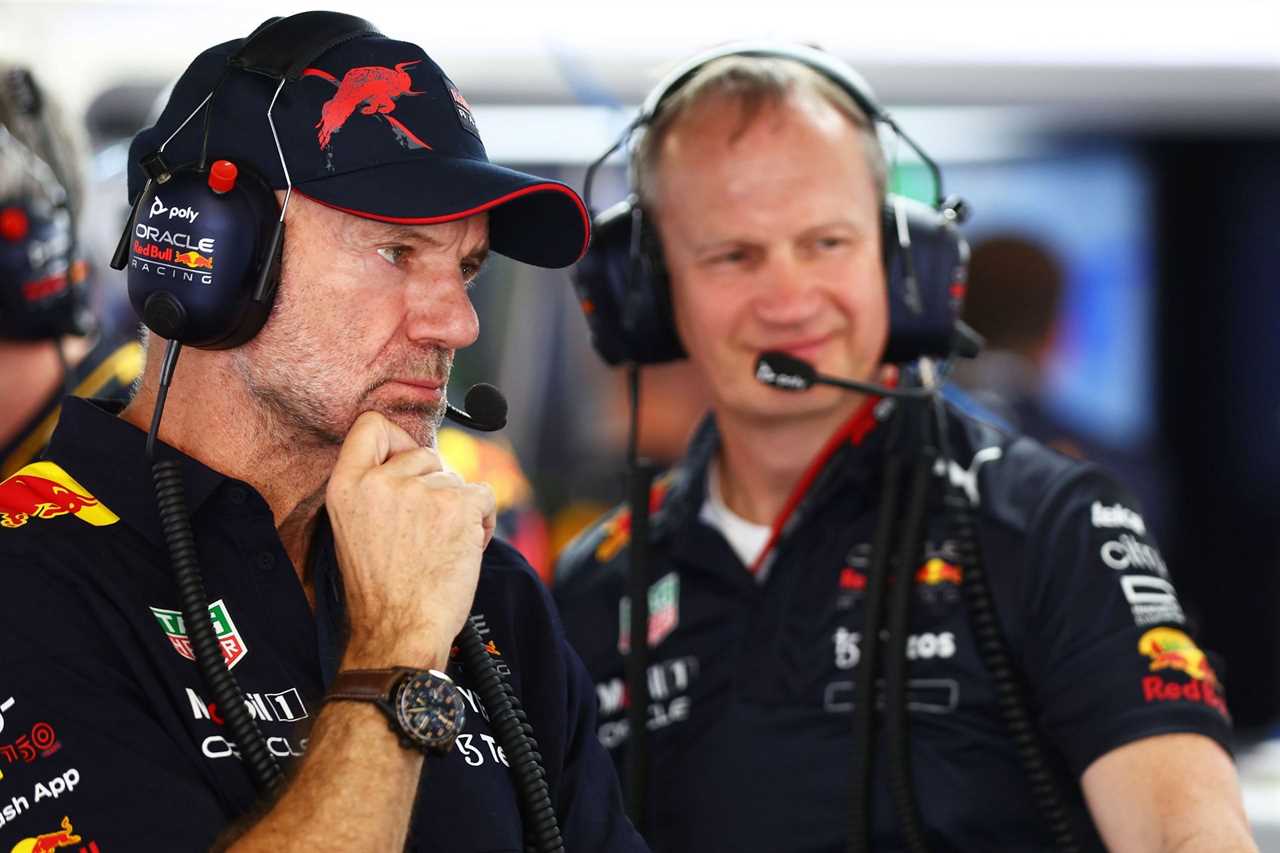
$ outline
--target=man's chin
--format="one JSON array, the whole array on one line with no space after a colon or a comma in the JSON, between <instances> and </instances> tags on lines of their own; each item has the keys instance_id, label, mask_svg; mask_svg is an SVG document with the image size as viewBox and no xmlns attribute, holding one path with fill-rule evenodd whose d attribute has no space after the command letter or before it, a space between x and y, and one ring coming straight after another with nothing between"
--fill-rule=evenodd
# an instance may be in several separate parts
<instances>
[{"instance_id":1,"label":"man's chin","mask_svg":"<svg viewBox=\"0 0 1280 853\"><path fill-rule=\"evenodd\" d=\"M410 435L419 446L434 447L436 443L436 434L443 420L444 404L410 404L400 403L379 405L375 409Z\"/></svg>"}]
</instances>

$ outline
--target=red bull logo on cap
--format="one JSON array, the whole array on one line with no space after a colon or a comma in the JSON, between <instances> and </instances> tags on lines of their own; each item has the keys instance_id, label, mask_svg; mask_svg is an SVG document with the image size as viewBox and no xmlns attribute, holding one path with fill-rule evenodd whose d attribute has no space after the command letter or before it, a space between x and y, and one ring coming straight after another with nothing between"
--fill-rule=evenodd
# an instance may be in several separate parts
<instances>
[{"instance_id":1,"label":"red bull logo on cap","mask_svg":"<svg viewBox=\"0 0 1280 853\"><path fill-rule=\"evenodd\" d=\"M395 110L397 98L405 95L414 96L426 93L412 89L413 84L407 69L417 65L421 60L399 62L392 68L373 66L348 69L340 81L333 75L316 68L305 69L304 76L320 77L336 87L335 95L322 106L320 121L316 124L319 147L324 150L329 148L334 134L338 133L358 108L362 115L379 117L392 127L393 131L408 147L430 149L429 145L414 134L401 122L389 114Z\"/></svg>"},{"instance_id":2,"label":"red bull logo on cap","mask_svg":"<svg viewBox=\"0 0 1280 853\"><path fill-rule=\"evenodd\" d=\"M25 466L0 484L0 527L11 528L21 527L34 519L51 519L65 515L72 515L94 526L106 526L118 522L119 518L57 464L49 461L41 461Z\"/></svg>"}]
</instances>

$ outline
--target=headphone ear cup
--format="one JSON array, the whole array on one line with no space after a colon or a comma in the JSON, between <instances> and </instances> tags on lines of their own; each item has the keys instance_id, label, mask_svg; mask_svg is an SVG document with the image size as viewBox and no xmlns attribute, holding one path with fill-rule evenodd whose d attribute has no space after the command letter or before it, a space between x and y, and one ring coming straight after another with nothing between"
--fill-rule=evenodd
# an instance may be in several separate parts
<instances>
[{"instance_id":1,"label":"headphone ear cup","mask_svg":"<svg viewBox=\"0 0 1280 853\"><path fill-rule=\"evenodd\" d=\"M904 363L923 357L947 358L957 347L957 330L967 278L969 249L952 217L926 204L899 196L889 195L882 206L882 249L889 303L890 329L883 361L887 363Z\"/></svg>"},{"instance_id":2,"label":"headphone ear cup","mask_svg":"<svg viewBox=\"0 0 1280 853\"><path fill-rule=\"evenodd\" d=\"M651 232L640 209L630 198L604 211L593 222L591 244L585 256L574 268L572 277L581 307L587 320L594 348L609 365L628 363L649 364L673 360L685 355L675 331L670 305L669 286L656 235Z\"/></svg>"},{"instance_id":3,"label":"headphone ear cup","mask_svg":"<svg viewBox=\"0 0 1280 853\"><path fill-rule=\"evenodd\" d=\"M138 205L129 240L128 286L131 303L143 322L161 337L203 349L223 349L241 345L260 331L269 313L275 288L266 289L266 298L253 298L263 269L274 264L272 237L280 211L273 190L253 172L241 166L234 185L225 192L215 192L208 184L209 171L190 167L176 168L165 183L149 182Z\"/></svg>"}]
</instances>

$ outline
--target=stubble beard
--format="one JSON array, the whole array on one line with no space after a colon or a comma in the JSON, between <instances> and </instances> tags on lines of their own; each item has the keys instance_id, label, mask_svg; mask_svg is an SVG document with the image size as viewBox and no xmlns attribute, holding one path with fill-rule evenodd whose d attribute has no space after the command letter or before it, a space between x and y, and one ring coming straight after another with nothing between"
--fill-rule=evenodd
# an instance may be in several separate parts
<instances>
[{"instance_id":1,"label":"stubble beard","mask_svg":"<svg viewBox=\"0 0 1280 853\"><path fill-rule=\"evenodd\" d=\"M295 442L334 447L341 446L357 415L368 410L378 411L404 429L421 446L434 448L438 430L444 419L446 404L445 399L432 403L370 403L370 396L393 377L424 376L446 382L450 375L453 353L440 347L417 351L413 356L400 358L348 404L337 398L342 380L323 378L320 374L328 371L314 371L309 375L276 362L274 369L264 369L239 351L235 363L238 374L250 395L260 407L264 430L286 444ZM352 375L352 371L334 370L328 376Z\"/></svg>"}]
</instances>

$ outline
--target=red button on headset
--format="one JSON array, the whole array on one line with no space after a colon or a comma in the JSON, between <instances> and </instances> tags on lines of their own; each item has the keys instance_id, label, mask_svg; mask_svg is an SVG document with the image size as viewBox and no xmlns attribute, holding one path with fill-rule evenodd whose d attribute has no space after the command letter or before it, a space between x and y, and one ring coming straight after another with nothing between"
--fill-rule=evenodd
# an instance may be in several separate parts
<instances>
[{"instance_id":1,"label":"red button on headset","mask_svg":"<svg viewBox=\"0 0 1280 853\"><path fill-rule=\"evenodd\" d=\"M219 160L212 165L207 183L215 193L222 194L227 192L234 188L238 173L238 169L231 161Z\"/></svg>"},{"instance_id":2,"label":"red button on headset","mask_svg":"<svg viewBox=\"0 0 1280 853\"><path fill-rule=\"evenodd\" d=\"M17 242L25 238L29 231L29 221L24 211L16 206L0 210L0 236L9 241Z\"/></svg>"}]
</instances>

